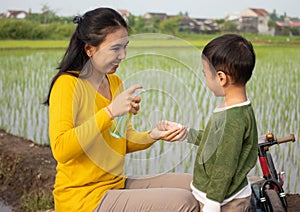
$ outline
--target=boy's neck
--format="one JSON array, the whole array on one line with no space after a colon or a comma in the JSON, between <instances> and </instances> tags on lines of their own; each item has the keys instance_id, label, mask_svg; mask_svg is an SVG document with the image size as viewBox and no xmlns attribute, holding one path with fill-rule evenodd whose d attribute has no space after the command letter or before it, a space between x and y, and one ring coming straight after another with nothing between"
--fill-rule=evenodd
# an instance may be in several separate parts
<instances>
[{"instance_id":1,"label":"boy's neck","mask_svg":"<svg viewBox=\"0 0 300 212\"><path fill-rule=\"evenodd\" d=\"M246 87L244 86L229 86L225 88L224 89L225 94L224 99L224 103L220 106L222 107L226 107L242 103L247 101Z\"/></svg>"}]
</instances>

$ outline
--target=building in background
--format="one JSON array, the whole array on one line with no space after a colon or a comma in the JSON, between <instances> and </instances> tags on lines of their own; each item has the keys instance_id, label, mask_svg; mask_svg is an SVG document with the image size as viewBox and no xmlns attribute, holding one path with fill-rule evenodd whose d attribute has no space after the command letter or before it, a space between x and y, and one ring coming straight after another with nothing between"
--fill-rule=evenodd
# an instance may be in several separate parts
<instances>
[{"instance_id":1,"label":"building in background","mask_svg":"<svg viewBox=\"0 0 300 212\"><path fill-rule=\"evenodd\" d=\"M1 14L2 17L5 18L15 18L22 19L26 18L26 17L29 13L25 11L21 10L9 10L6 12Z\"/></svg>"},{"instance_id":2,"label":"building in background","mask_svg":"<svg viewBox=\"0 0 300 212\"><path fill-rule=\"evenodd\" d=\"M239 22L238 29L240 32L258 34L274 34L274 31L269 28L270 15L269 14L265 9L253 8L249 8L240 12Z\"/></svg>"}]
</instances>

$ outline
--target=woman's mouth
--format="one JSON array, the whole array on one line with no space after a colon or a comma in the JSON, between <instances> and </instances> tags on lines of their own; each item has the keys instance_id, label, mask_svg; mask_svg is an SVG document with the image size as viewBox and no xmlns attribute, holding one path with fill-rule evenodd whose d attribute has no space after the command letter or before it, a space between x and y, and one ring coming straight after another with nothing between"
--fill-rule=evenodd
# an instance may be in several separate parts
<instances>
[{"instance_id":1,"label":"woman's mouth","mask_svg":"<svg viewBox=\"0 0 300 212\"><path fill-rule=\"evenodd\" d=\"M119 67L119 63L112 63L113 67L113 69L117 69Z\"/></svg>"},{"instance_id":2,"label":"woman's mouth","mask_svg":"<svg viewBox=\"0 0 300 212\"><path fill-rule=\"evenodd\" d=\"M114 73L117 69L119 66L119 64L115 63L113 63L112 66L111 71L108 73Z\"/></svg>"}]
</instances>

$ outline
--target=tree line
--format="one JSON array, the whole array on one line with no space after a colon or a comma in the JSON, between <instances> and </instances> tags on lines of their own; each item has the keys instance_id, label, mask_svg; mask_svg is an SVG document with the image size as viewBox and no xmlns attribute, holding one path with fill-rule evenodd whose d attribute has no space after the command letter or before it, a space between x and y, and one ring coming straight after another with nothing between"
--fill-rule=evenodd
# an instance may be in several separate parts
<instances>
[{"instance_id":1,"label":"tree line","mask_svg":"<svg viewBox=\"0 0 300 212\"><path fill-rule=\"evenodd\" d=\"M60 17L53 13L45 13L41 14L30 14L23 19L9 18L3 18L0 22L0 40L11 39L21 39L38 40L49 39L54 40L65 39L70 38L75 29L77 25L73 23L73 17ZM146 23L146 19L141 16L136 16L130 15L127 20L130 27L130 33L134 34L139 33L145 33L149 32L153 33L160 32L160 33L176 35L178 32L178 26L181 18L176 17L163 21L155 18Z\"/></svg>"},{"instance_id":2,"label":"tree line","mask_svg":"<svg viewBox=\"0 0 300 212\"><path fill-rule=\"evenodd\" d=\"M64 16L59 16L45 4L42 8L42 13L29 13L24 19L6 18L0 19L0 40L12 39L47 40L45 39L58 40L70 38L76 27L73 23L73 16L66 17ZM179 25L183 16L188 14L179 13L178 16L175 16L162 21L157 18L153 18L147 21L143 16L128 15L130 16L126 18L130 27L130 33L134 34L141 33L157 33L170 34L180 36L178 33L185 33L183 32L179 32ZM217 22L221 31L219 32L237 32L237 26L231 22L227 22L223 19L219 19ZM271 20L269 24L270 27L274 27L275 21L283 21L286 15L277 16L276 11L270 14Z\"/></svg>"}]
</instances>

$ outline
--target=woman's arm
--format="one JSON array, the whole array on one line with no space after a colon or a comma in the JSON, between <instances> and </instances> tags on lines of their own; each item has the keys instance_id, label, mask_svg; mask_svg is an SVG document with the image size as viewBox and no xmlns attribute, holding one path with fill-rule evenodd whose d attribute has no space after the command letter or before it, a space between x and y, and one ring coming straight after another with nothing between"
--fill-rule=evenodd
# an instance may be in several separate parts
<instances>
[{"instance_id":1,"label":"woman's arm","mask_svg":"<svg viewBox=\"0 0 300 212\"><path fill-rule=\"evenodd\" d=\"M99 132L110 127L112 122L108 114L104 109L100 109L98 112L94 113L93 108L94 108L93 103L86 102L86 105L91 105L91 108L81 108L80 102L88 101L88 99L84 99L81 94L82 90L79 89L78 79L74 77L66 75L63 75L58 78L53 87L50 95L49 116L49 132L51 147L54 157L59 163L65 163L75 158L84 153L84 149L87 149L99 136ZM83 111L90 111L90 114L82 112L83 116L79 118L78 110Z\"/></svg>"},{"instance_id":2,"label":"woman's arm","mask_svg":"<svg viewBox=\"0 0 300 212\"><path fill-rule=\"evenodd\" d=\"M180 140L181 136L182 138L186 132L186 127L180 127L178 126L168 130L161 130L157 127L147 132L136 132L132 127L131 123L130 123L127 130L127 152L131 152L139 150L145 149L151 146L155 141L160 140L164 140L172 142L175 141Z\"/></svg>"}]
</instances>

